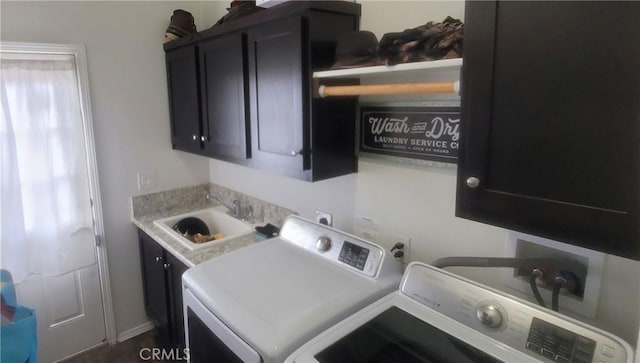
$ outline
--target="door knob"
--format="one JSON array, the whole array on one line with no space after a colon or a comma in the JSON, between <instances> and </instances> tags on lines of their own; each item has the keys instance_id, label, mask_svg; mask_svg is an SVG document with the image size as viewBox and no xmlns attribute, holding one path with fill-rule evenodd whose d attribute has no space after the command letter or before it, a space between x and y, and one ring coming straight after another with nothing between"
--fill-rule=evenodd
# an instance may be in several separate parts
<instances>
[{"instance_id":1,"label":"door knob","mask_svg":"<svg viewBox=\"0 0 640 363\"><path fill-rule=\"evenodd\" d=\"M466 179L466 183L468 187L473 189L479 186L481 180L476 177L470 177Z\"/></svg>"},{"instance_id":2,"label":"door knob","mask_svg":"<svg viewBox=\"0 0 640 363\"><path fill-rule=\"evenodd\" d=\"M193 134L195 135L192 135L192 139L193 141L197 141L197 135Z\"/></svg>"},{"instance_id":3,"label":"door knob","mask_svg":"<svg viewBox=\"0 0 640 363\"><path fill-rule=\"evenodd\" d=\"M208 137L204 136L200 136L202 137L200 138L202 142L208 142Z\"/></svg>"},{"instance_id":4,"label":"door knob","mask_svg":"<svg viewBox=\"0 0 640 363\"><path fill-rule=\"evenodd\" d=\"M156 256L155 259L156 262L158 262L162 261L162 257L160 256Z\"/></svg>"}]
</instances>

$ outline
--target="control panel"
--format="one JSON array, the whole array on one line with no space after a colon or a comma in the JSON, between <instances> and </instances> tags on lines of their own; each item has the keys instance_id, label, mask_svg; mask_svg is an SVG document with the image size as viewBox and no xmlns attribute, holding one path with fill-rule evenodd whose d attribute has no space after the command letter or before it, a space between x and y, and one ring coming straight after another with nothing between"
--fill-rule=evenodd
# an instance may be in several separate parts
<instances>
[{"instance_id":1,"label":"control panel","mask_svg":"<svg viewBox=\"0 0 640 363\"><path fill-rule=\"evenodd\" d=\"M540 355L558 362L568 362L585 363L592 362L596 346L596 342L589 338L574 333L566 329L556 326L538 318L534 317L531 324L528 337L526 343L526 348Z\"/></svg>"},{"instance_id":2,"label":"control panel","mask_svg":"<svg viewBox=\"0 0 640 363\"><path fill-rule=\"evenodd\" d=\"M621 339L611 334L576 320L542 308L533 304L437 268L421 263L413 263L408 266L401 284L401 292L412 299L457 321L479 332L541 361L586 363L587 362L631 362L633 354L629 345Z\"/></svg>"},{"instance_id":3,"label":"control panel","mask_svg":"<svg viewBox=\"0 0 640 363\"><path fill-rule=\"evenodd\" d=\"M396 264L392 259L381 247L352 235L337 230L327 226L318 224L299 217L293 218L289 216L280 233L280 237L304 248L343 267L370 277L375 277L379 272L383 264L388 263Z\"/></svg>"},{"instance_id":4,"label":"control panel","mask_svg":"<svg viewBox=\"0 0 640 363\"><path fill-rule=\"evenodd\" d=\"M367 262L370 251L370 249L363 247L351 242L345 240L342 245L338 258L339 261L362 271L365 267Z\"/></svg>"}]
</instances>

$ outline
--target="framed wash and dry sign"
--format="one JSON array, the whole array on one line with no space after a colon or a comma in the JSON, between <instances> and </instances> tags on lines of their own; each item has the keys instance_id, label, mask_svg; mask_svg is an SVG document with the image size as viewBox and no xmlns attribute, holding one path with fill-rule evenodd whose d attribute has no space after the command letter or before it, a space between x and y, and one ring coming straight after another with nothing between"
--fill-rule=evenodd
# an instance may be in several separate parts
<instances>
[{"instance_id":1,"label":"framed wash and dry sign","mask_svg":"<svg viewBox=\"0 0 640 363\"><path fill-rule=\"evenodd\" d=\"M360 113L360 151L404 157L443 162L456 163L459 149L460 107L362 107Z\"/></svg>"}]
</instances>

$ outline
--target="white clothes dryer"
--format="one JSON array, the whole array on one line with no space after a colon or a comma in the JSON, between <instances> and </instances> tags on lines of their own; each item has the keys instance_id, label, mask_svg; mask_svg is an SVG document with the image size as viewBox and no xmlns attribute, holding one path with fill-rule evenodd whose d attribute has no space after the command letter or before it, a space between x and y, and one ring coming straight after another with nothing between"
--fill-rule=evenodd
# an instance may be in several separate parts
<instances>
[{"instance_id":1,"label":"white clothes dryer","mask_svg":"<svg viewBox=\"0 0 640 363\"><path fill-rule=\"evenodd\" d=\"M189 269L183 276L183 289L186 338L191 362L281 362L297 348L317 334L392 291L397 290L401 277L401 264L380 246L332 228L290 215L283 226L280 236L218 257Z\"/></svg>"}]
</instances>

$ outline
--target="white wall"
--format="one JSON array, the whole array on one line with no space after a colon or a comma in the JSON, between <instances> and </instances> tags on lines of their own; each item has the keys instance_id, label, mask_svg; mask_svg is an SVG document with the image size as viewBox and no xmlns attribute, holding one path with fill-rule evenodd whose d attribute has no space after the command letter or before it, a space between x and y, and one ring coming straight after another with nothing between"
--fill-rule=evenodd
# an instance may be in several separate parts
<instances>
[{"instance_id":1,"label":"white wall","mask_svg":"<svg viewBox=\"0 0 640 363\"><path fill-rule=\"evenodd\" d=\"M348 231L352 230L352 218L354 214L356 175L354 174L312 183L306 182L284 177L267 172L248 168L216 160L210 160L210 181L295 211L305 218L314 219L316 209L333 213L334 227Z\"/></svg>"},{"instance_id":2,"label":"white wall","mask_svg":"<svg viewBox=\"0 0 640 363\"><path fill-rule=\"evenodd\" d=\"M105 223L105 234L117 330L118 335L147 321L143 306L138 246L134 226L130 223L129 196L141 193L137 189L136 172L142 171L155 173L157 180L155 191L207 182L209 166L205 158L171 150L164 58L162 43L165 30L174 9L183 8L197 14L211 14L199 20L196 14L196 25L201 29L209 27L215 17L206 2L57 2L1 1L0 40L7 41L64 43L85 43L87 53L95 137Z\"/></svg>"}]
</instances>

